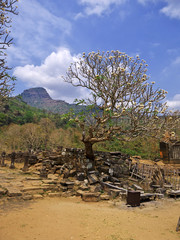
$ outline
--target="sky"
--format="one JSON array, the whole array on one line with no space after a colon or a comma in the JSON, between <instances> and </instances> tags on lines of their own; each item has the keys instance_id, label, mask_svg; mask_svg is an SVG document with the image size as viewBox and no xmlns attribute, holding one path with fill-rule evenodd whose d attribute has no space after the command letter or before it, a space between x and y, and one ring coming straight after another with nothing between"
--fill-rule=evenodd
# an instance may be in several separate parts
<instances>
[{"instance_id":1,"label":"sky","mask_svg":"<svg viewBox=\"0 0 180 240\"><path fill-rule=\"evenodd\" d=\"M71 62L76 61L82 52L117 50L124 52L132 57L138 55L148 63L148 74L151 80L156 82L155 87L164 89L168 92L166 100L171 108L180 109L180 0L50 0L19 0L18 4L19 16L12 16L13 20L11 35L14 39L13 44L8 50L8 63L13 69L13 74L17 79L14 95L20 94L24 90L33 87L44 87L53 99L59 99L72 103L75 98L80 98L86 96L87 92L83 89L76 88L65 82L62 77L65 73Z\"/></svg>"}]
</instances>

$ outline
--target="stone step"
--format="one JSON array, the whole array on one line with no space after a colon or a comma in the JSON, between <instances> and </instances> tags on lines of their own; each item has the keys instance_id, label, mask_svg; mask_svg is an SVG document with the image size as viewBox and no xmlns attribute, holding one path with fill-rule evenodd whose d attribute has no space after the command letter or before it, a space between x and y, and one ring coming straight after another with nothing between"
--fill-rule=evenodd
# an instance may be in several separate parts
<instances>
[{"instance_id":1,"label":"stone step","mask_svg":"<svg viewBox=\"0 0 180 240\"><path fill-rule=\"evenodd\" d=\"M86 192L88 193L82 193L82 195L81 196L83 201L90 202L98 202L100 199L100 193L92 193Z\"/></svg>"},{"instance_id":2,"label":"stone step","mask_svg":"<svg viewBox=\"0 0 180 240\"><path fill-rule=\"evenodd\" d=\"M0 196L2 196L6 194L7 193L7 189L0 188Z\"/></svg>"},{"instance_id":3,"label":"stone step","mask_svg":"<svg viewBox=\"0 0 180 240\"><path fill-rule=\"evenodd\" d=\"M10 197L22 196L22 192L19 190L21 189L19 189L8 187L7 190L7 195Z\"/></svg>"}]
</instances>

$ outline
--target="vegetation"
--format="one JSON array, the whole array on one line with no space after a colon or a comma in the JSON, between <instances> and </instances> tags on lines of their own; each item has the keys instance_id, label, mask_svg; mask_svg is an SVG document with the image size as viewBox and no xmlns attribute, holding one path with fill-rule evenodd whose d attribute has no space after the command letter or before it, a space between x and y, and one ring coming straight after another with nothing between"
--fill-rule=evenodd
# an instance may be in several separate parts
<instances>
[{"instance_id":1,"label":"vegetation","mask_svg":"<svg viewBox=\"0 0 180 240\"><path fill-rule=\"evenodd\" d=\"M59 114L55 114L38 109L34 107L32 107L23 102L21 98L13 97L12 97L7 100L3 110L0 113L0 126L8 125L13 123L16 124L20 124L20 125L28 123L39 123L42 118L49 118L55 125L57 127L65 126L66 125L68 121L62 118Z\"/></svg>"},{"instance_id":2,"label":"vegetation","mask_svg":"<svg viewBox=\"0 0 180 240\"><path fill-rule=\"evenodd\" d=\"M54 114L50 113L31 107L17 98L9 98L9 100L5 106L4 112L0 112L0 121L1 125L0 132L0 152L4 150L10 152L13 150L17 151L21 150L22 151L27 150L30 148L36 150L48 150L57 148L59 146L70 147L83 148L83 144L81 140L81 129L70 121L64 120L62 115ZM132 155L139 155L146 159L152 159L159 158L159 141L153 139L149 137L139 137L134 140L128 142L121 140L114 136L111 141L101 142L94 145L94 150L107 151L120 151L127 154Z\"/></svg>"},{"instance_id":3,"label":"vegetation","mask_svg":"<svg viewBox=\"0 0 180 240\"><path fill-rule=\"evenodd\" d=\"M13 83L15 79L8 74L9 67L7 66L6 59L6 49L12 44L12 40L9 36L11 25L12 19L11 21L10 14L17 14L17 7L13 5L19 0L1 0L0 3L0 106L2 107L3 102L4 102L9 95L11 91L12 91L14 86Z\"/></svg>"},{"instance_id":4,"label":"vegetation","mask_svg":"<svg viewBox=\"0 0 180 240\"><path fill-rule=\"evenodd\" d=\"M27 123L23 125L11 124L7 126L1 127L0 136L0 151L12 152L12 150L19 151L25 151L29 149L38 150L49 150L55 149L59 146L81 148L83 148L83 144L80 139L81 135L81 131L76 127L68 127L54 128L53 122L46 118L42 118L39 123ZM153 140L149 138L143 138L139 137L136 141L124 142L117 139L110 141L99 143L94 146L94 150L105 151L120 151L127 154L132 155L138 155L146 159L154 159L159 157L159 142ZM45 122L47 123L47 127L45 127L41 124ZM49 126L53 126L52 128Z\"/></svg>"},{"instance_id":5,"label":"vegetation","mask_svg":"<svg viewBox=\"0 0 180 240\"><path fill-rule=\"evenodd\" d=\"M134 58L130 57L126 54L118 51L104 52L100 53L99 50L97 53L92 52L87 55L83 52L83 57L76 62L71 64L64 79L69 83L76 87L82 87L88 89L90 94L88 99L83 99L77 100L77 104L85 104L93 112L86 112L79 114L79 118L71 113L71 117L78 124L82 131L82 141L85 146L86 156L90 159L94 160L93 144L113 139L114 137L126 140L140 136L150 135L155 136L160 136L163 130L171 129L176 124L177 118L168 115L166 103L162 102L165 98L167 91L160 89L154 89L154 82L148 82L149 78L147 75L147 65L144 60L140 60L139 55Z\"/></svg>"}]
</instances>

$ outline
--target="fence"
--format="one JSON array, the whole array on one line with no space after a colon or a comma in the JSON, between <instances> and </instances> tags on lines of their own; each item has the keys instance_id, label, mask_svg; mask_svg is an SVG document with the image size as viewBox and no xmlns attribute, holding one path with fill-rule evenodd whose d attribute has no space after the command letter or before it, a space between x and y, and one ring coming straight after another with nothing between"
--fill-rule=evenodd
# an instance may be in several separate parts
<instances>
[{"instance_id":1,"label":"fence","mask_svg":"<svg viewBox=\"0 0 180 240\"><path fill-rule=\"evenodd\" d=\"M165 166L153 165L144 164L140 163L137 163L131 166L131 177L138 178L136 179L141 179L142 181L146 181L145 180L150 182L154 181L158 183L160 183L167 186L169 185L173 190L180 190L180 169L178 168L166 165Z\"/></svg>"}]
</instances>

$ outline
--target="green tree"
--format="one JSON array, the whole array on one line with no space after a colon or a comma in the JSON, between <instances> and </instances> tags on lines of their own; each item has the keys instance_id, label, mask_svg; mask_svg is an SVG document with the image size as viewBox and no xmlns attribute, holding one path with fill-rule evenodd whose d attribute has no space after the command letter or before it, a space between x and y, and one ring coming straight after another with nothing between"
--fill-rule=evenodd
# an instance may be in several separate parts
<instances>
[{"instance_id":1,"label":"green tree","mask_svg":"<svg viewBox=\"0 0 180 240\"><path fill-rule=\"evenodd\" d=\"M77 100L77 104L84 104L89 107L89 111L78 116L72 114L71 118L77 122L82 130L82 142L84 143L86 155L89 159L94 159L93 144L112 139L113 137L124 136L126 140L138 136L152 133L153 135L160 134L161 131L168 123L170 128L174 123L174 118L170 117L167 117L167 106L164 101L167 91L160 89L154 89L154 82L150 82L147 73L147 64L137 56L134 58L130 57L126 54L119 51L109 51L100 53L99 51L87 54L83 53L83 56L76 62L72 63L68 69L64 80L76 87L86 88L89 92L89 96L85 99Z\"/></svg>"},{"instance_id":2,"label":"green tree","mask_svg":"<svg viewBox=\"0 0 180 240\"><path fill-rule=\"evenodd\" d=\"M13 89L14 86L13 81L14 83L14 78L9 75L8 70L10 69L7 65L6 53L6 49L12 44L12 38L9 37L12 19L8 16L11 14L17 14L17 6L14 6L15 4L18 0L1 0L0 3L0 100L1 106L9 94Z\"/></svg>"}]
</instances>

